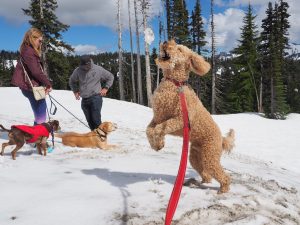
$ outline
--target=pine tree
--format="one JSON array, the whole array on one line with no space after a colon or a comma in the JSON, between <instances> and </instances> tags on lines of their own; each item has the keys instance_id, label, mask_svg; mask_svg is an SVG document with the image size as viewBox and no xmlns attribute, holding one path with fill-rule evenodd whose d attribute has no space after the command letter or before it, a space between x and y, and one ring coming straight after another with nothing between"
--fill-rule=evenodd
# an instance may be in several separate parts
<instances>
[{"instance_id":1,"label":"pine tree","mask_svg":"<svg viewBox=\"0 0 300 225\"><path fill-rule=\"evenodd\" d=\"M165 0L166 17L167 21L167 35L168 39L172 39L174 36L174 5L174 0Z\"/></svg>"},{"instance_id":2,"label":"pine tree","mask_svg":"<svg viewBox=\"0 0 300 225\"><path fill-rule=\"evenodd\" d=\"M203 48L207 42L204 40L206 35L205 31L204 30L204 24L202 19L201 12L200 0L196 0L196 3L193 11L192 12L192 17L191 28L190 32L192 37L192 49L198 53L200 55L202 50L203 52Z\"/></svg>"},{"instance_id":3,"label":"pine tree","mask_svg":"<svg viewBox=\"0 0 300 225\"><path fill-rule=\"evenodd\" d=\"M278 11L278 5L276 2L274 9L271 2L269 2L268 7L266 11L266 18L262 22L262 26L263 30L261 34L260 54L262 55L262 62L263 66L265 90L264 97L264 107L265 113L268 118L280 119L284 119L288 111L288 107L286 103L286 97L285 95L282 77L282 63L281 47L279 39L281 35L279 19L280 17Z\"/></svg>"},{"instance_id":4,"label":"pine tree","mask_svg":"<svg viewBox=\"0 0 300 225\"><path fill-rule=\"evenodd\" d=\"M258 54L257 50L258 44L258 34L257 27L255 24L255 20L256 16L253 15L253 11L251 6L249 3L248 10L244 15L243 21L244 25L241 29L241 36L238 47L233 50L238 56L234 61L235 66L237 71L237 77L234 82L236 90L231 96L234 100L235 104L238 102L240 104L239 108L241 112L248 111L256 111L261 112L260 105L259 95L258 91L260 82L259 63L257 62Z\"/></svg>"},{"instance_id":5,"label":"pine tree","mask_svg":"<svg viewBox=\"0 0 300 225\"><path fill-rule=\"evenodd\" d=\"M60 22L55 14L55 10L56 10L58 6L56 0L31 0L30 5L28 9L22 9L25 15L30 16L32 20L29 20L30 25L39 29L43 32L44 37L43 44L42 59L44 66L45 71L52 80L61 79L55 75L57 74L50 74L49 64L56 67L55 60L51 63L50 60L55 58L55 54L57 53L59 58L59 52L62 52L64 48L69 51L73 51L73 48L68 44L63 41L62 38L61 32L64 32L68 30L69 26L64 24ZM48 52L51 53L51 57L48 59ZM53 88L58 88L55 84ZM60 76L64 76L62 73Z\"/></svg>"},{"instance_id":6,"label":"pine tree","mask_svg":"<svg viewBox=\"0 0 300 225\"><path fill-rule=\"evenodd\" d=\"M29 16L33 19L29 20L30 25L39 29L43 32L45 39L45 43L48 50L57 50L57 48L64 48L70 51L74 50L71 46L63 41L62 38L61 32L64 32L68 30L69 26L64 24L60 22L55 14L55 10L59 7L56 0L32 0L28 9L22 9L25 15Z\"/></svg>"},{"instance_id":7,"label":"pine tree","mask_svg":"<svg viewBox=\"0 0 300 225\"><path fill-rule=\"evenodd\" d=\"M189 18L188 11L186 7L186 3L185 0L174 0L173 17L173 37L178 44L182 44L186 46L191 48L191 41L189 29Z\"/></svg>"},{"instance_id":8,"label":"pine tree","mask_svg":"<svg viewBox=\"0 0 300 225\"><path fill-rule=\"evenodd\" d=\"M279 35L278 40L278 45L280 53L282 64L284 64L284 57L288 54L284 51L289 48L289 41L288 34L289 36L288 30L290 27L290 25L288 19L290 16L290 14L288 14L288 10L289 6L288 3L282 0L279 0L280 3L277 9L278 12L277 13L278 17L277 17L279 33L277 34Z\"/></svg>"}]
</instances>

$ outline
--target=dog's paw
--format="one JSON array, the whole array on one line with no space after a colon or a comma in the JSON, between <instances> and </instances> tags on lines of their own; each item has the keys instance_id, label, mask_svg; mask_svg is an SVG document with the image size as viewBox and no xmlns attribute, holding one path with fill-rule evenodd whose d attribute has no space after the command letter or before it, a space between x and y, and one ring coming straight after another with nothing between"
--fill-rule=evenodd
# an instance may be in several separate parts
<instances>
[{"instance_id":1,"label":"dog's paw","mask_svg":"<svg viewBox=\"0 0 300 225\"><path fill-rule=\"evenodd\" d=\"M164 137L155 135L154 137L153 135L153 139L150 142L151 147L155 150L157 151L161 150L164 146L165 144Z\"/></svg>"},{"instance_id":2,"label":"dog's paw","mask_svg":"<svg viewBox=\"0 0 300 225\"><path fill-rule=\"evenodd\" d=\"M158 129L152 127L148 127L146 132L148 140L150 144L151 148L157 151L161 150L164 146L165 144L164 137Z\"/></svg>"}]
</instances>

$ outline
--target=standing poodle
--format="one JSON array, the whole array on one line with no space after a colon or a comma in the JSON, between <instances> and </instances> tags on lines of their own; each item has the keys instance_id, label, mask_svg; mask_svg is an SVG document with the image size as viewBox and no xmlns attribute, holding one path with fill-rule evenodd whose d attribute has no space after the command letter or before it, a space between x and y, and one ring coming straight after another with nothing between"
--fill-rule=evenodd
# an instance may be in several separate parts
<instances>
[{"instance_id":1,"label":"standing poodle","mask_svg":"<svg viewBox=\"0 0 300 225\"><path fill-rule=\"evenodd\" d=\"M188 114L190 125L190 152L189 159L192 166L202 177L202 183L210 183L212 178L216 179L220 184L220 189L218 193L224 193L229 191L230 181L230 177L224 171L220 163L220 159L223 151L231 151L234 146L234 131L231 129L226 137L222 137L220 130L210 114L203 105L193 90L185 84L189 77L189 72L191 71L199 75L205 75L210 69L210 64L206 62L203 58L183 45L178 45L173 40L160 44L160 56L156 60L156 64L163 70L163 79L154 94L152 103L154 116L147 128L147 134L148 140L152 148L157 151L162 149L164 146L165 135L169 134L183 137L183 126L182 113L179 95L179 89L183 90L187 102Z\"/></svg>"}]
</instances>

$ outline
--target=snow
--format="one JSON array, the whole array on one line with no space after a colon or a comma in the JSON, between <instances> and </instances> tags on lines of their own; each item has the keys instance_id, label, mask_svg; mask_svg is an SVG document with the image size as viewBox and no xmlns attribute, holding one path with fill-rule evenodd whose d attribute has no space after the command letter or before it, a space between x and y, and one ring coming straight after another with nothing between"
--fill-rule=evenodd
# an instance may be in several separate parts
<instances>
[{"instance_id":1,"label":"snow","mask_svg":"<svg viewBox=\"0 0 300 225\"><path fill-rule=\"evenodd\" d=\"M104 98L102 114L103 121L111 121L118 124L118 129L108 136L108 143L119 145L116 149L108 151L69 147L62 144L60 139L55 139L55 149L45 157L38 155L35 149L29 145L25 145L17 154L17 160L12 160L10 154L12 147L7 147L4 156L0 156L0 225L14 224L19 225L37 224L42 225L64 224L81 225L145 225L164 224L165 212L177 173L181 154L182 139L167 135L165 148L157 153L150 148L145 134L145 130L152 117L152 110L137 104ZM290 114L285 121L269 120L256 113L243 113L241 114L219 115L213 116L224 136L231 127L236 130L236 146L232 153L222 155L222 164L232 179L231 189L229 193L217 195L219 185L216 181L198 186L183 187L180 200L174 216L173 224L184 225L224 225L300 224L300 163L300 133L299 128L300 114ZM29 103L17 88L0 88L0 124L7 128L16 124L33 124L33 117ZM56 104L58 111L52 118L60 121L63 132L72 131L83 133L88 132L88 129L60 106ZM54 90L50 95L85 123L85 119L80 107L80 101L76 101L71 92ZM188 163L186 178L194 178L201 180ZM0 144L7 141L7 132L0 132Z\"/></svg>"},{"instance_id":2,"label":"snow","mask_svg":"<svg viewBox=\"0 0 300 225\"><path fill-rule=\"evenodd\" d=\"M4 60L4 67L7 69L9 69L13 67L15 68L17 64L17 60Z\"/></svg>"}]
</instances>

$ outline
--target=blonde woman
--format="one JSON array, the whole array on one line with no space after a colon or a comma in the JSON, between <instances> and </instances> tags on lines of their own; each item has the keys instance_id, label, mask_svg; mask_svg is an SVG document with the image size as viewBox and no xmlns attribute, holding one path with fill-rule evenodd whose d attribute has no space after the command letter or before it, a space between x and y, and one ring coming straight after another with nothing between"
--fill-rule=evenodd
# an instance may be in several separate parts
<instances>
[{"instance_id":1,"label":"blonde woman","mask_svg":"<svg viewBox=\"0 0 300 225\"><path fill-rule=\"evenodd\" d=\"M33 86L44 86L47 94L52 90L52 85L50 81L44 72L42 63L41 58L42 50L43 34L39 29L35 28L30 28L25 34L19 50L20 52L20 57L19 61L16 66L12 79L11 83L16 86L20 88L24 96L29 100L34 116L34 125L44 123L46 120L46 108L47 108L45 99L35 100L30 83L25 77L22 65L23 65L31 80ZM22 61L21 65L20 61Z\"/></svg>"}]
</instances>

